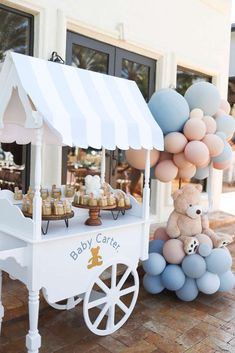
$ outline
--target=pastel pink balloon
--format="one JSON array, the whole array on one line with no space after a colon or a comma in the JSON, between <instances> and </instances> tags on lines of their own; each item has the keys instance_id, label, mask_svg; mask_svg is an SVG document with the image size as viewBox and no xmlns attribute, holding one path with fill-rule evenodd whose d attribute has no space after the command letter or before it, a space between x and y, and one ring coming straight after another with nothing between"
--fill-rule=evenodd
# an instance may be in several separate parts
<instances>
[{"instance_id":1,"label":"pastel pink balloon","mask_svg":"<svg viewBox=\"0 0 235 353\"><path fill-rule=\"evenodd\" d=\"M203 139L202 141L207 147L209 151L211 157L215 157L222 153L222 152L224 148L224 143L222 139L218 136L214 134L207 134Z\"/></svg>"},{"instance_id":2,"label":"pastel pink balloon","mask_svg":"<svg viewBox=\"0 0 235 353\"><path fill-rule=\"evenodd\" d=\"M205 164L209 159L209 151L207 147L203 142L199 141L190 141L186 146L184 151L185 157L189 162L193 164L197 167L199 167Z\"/></svg>"},{"instance_id":3,"label":"pastel pink balloon","mask_svg":"<svg viewBox=\"0 0 235 353\"><path fill-rule=\"evenodd\" d=\"M172 160L173 154L165 151L161 151L160 154L159 160L158 160L159 162L165 160Z\"/></svg>"},{"instance_id":4,"label":"pastel pink balloon","mask_svg":"<svg viewBox=\"0 0 235 353\"><path fill-rule=\"evenodd\" d=\"M196 236L199 241L200 244L207 244L212 248L213 248L213 244L211 238L205 234L201 233L202 234L199 234Z\"/></svg>"},{"instance_id":5,"label":"pastel pink balloon","mask_svg":"<svg viewBox=\"0 0 235 353\"><path fill-rule=\"evenodd\" d=\"M185 158L184 152L182 152L180 153L174 154L173 157L173 161L178 168L186 168L192 166L192 163L188 162Z\"/></svg>"},{"instance_id":6,"label":"pastel pink balloon","mask_svg":"<svg viewBox=\"0 0 235 353\"><path fill-rule=\"evenodd\" d=\"M145 168L146 154L146 150L144 149L137 150L131 149L125 151L125 154L127 162L133 167L137 169L143 170ZM159 158L160 154L160 153L158 150L154 149L150 151L150 166L154 166L157 162Z\"/></svg>"},{"instance_id":7,"label":"pastel pink balloon","mask_svg":"<svg viewBox=\"0 0 235 353\"><path fill-rule=\"evenodd\" d=\"M181 240L177 239L171 239L167 241L166 241L163 247L163 255L166 261L170 263L171 264L180 264L185 256L185 253L183 247L183 243Z\"/></svg>"},{"instance_id":8,"label":"pastel pink balloon","mask_svg":"<svg viewBox=\"0 0 235 353\"><path fill-rule=\"evenodd\" d=\"M178 169L174 163L170 160L165 160L158 163L155 169L155 175L157 179L163 182L169 182L176 178L178 171Z\"/></svg>"},{"instance_id":9,"label":"pastel pink balloon","mask_svg":"<svg viewBox=\"0 0 235 353\"><path fill-rule=\"evenodd\" d=\"M178 132L171 132L165 136L164 141L165 150L168 152L173 153L178 153L183 151L187 143L188 142L186 138L182 133Z\"/></svg>"},{"instance_id":10,"label":"pastel pink balloon","mask_svg":"<svg viewBox=\"0 0 235 353\"><path fill-rule=\"evenodd\" d=\"M166 241L170 239L167 233L166 232L166 227L160 227L156 229L154 233L153 238L156 240L161 240Z\"/></svg>"},{"instance_id":11,"label":"pastel pink balloon","mask_svg":"<svg viewBox=\"0 0 235 353\"><path fill-rule=\"evenodd\" d=\"M179 169L178 173L178 177L184 179L188 179L192 178L195 174L196 173L196 169L195 165L191 164L191 166L184 168Z\"/></svg>"},{"instance_id":12,"label":"pastel pink balloon","mask_svg":"<svg viewBox=\"0 0 235 353\"><path fill-rule=\"evenodd\" d=\"M211 162L211 161L210 157L204 164L200 166L200 168L204 168L208 166Z\"/></svg>"},{"instance_id":13,"label":"pastel pink balloon","mask_svg":"<svg viewBox=\"0 0 235 353\"><path fill-rule=\"evenodd\" d=\"M183 131L186 138L191 141L192 140L200 140L205 136L206 132L206 125L203 120L199 119L190 119L185 123Z\"/></svg>"},{"instance_id":14,"label":"pastel pink balloon","mask_svg":"<svg viewBox=\"0 0 235 353\"><path fill-rule=\"evenodd\" d=\"M213 116L215 119L220 116L224 115L225 113L222 109L218 109L218 110Z\"/></svg>"},{"instance_id":15,"label":"pastel pink balloon","mask_svg":"<svg viewBox=\"0 0 235 353\"><path fill-rule=\"evenodd\" d=\"M228 101L224 99L221 99L220 105L220 109L224 111L226 114L230 114L231 108L231 107Z\"/></svg>"},{"instance_id":16,"label":"pastel pink balloon","mask_svg":"<svg viewBox=\"0 0 235 353\"><path fill-rule=\"evenodd\" d=\"M202 120L205 123L206 127L206 133L209 134L214 134L216 132L216 128L217 128L216 122L214 118L210 116L204 116Z\"/></svg>"},{"instance_id":17,"label":"pastel pink balloon","mask_svg":"<svg viewBox=\"0 0 235 353\"><path fill-rule=\"evenodd\" d=\"M232 161L232 159L229 159L229 160L222 163L213 163L213 168L220 170L224 170L228 169L231 165Z\"/></svg>"}]
</instances>

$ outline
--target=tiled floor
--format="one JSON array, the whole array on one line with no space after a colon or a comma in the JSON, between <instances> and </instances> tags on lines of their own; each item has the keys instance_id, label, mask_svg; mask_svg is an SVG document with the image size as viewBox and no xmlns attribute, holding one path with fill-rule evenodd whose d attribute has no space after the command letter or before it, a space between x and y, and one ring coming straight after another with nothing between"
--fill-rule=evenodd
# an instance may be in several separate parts
<instances>
[{"instance_id":1,"label":"tiled floor","mask_svg":"<svg viewBox=\"0 0 235 353\"><path fill-rule=\"evenodd\" d=\"M42 302L40 314L39 329L42 336L42 347L39 353L139 353L179 353L183 352L192 353L198 352L202 353L235 352L235 289L229 293L218 293L210 296L201 294L195 301L188 303L178 300L173 293L166 291L158 295L151 295L146 293L141 286L140 292L136 307L127 323L118 331L110 336L102 337L95 336L87 329L83 320L82 308L81 304L73 310L63 312L52 309ZM3 290L3 301L6 309L6 313L2 329L2 335L0 339L0 353L25 353L25 335L28 329L27 314L27 293L23 286L16 281L10 281L5 276ZM235 234L235 223L218 230L231 234ZM235 261L235 243L229 247Z\"/></svg>"}]
</instances>

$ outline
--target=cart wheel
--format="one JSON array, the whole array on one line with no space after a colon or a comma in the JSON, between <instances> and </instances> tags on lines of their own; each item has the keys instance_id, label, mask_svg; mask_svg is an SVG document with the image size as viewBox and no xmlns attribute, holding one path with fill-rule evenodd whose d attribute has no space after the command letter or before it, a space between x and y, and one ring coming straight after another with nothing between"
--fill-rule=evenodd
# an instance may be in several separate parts
<instances>
[{"instance_id":1,"label":"cart wheel","mask_svg":"<svg viewBox=\"0 0 235 353\"><path fill-rule=\"evenodd\" d=\"M133 310L138 296L139 288L139 279L138 274L135 268L123 262L114 261L110 266L103 267L95 280L94 280L85 294L84 298L83 311L84 319L88 328L94 333L101 336L111 334L117 330L126 322ZM104 282L104 275L107 275L107 271L111 271L111 275L109 280ZM122 270L122 275L119 281L116 276L119 272L119 266Z\"/></svg>"},{"instance_id":2,"label":"cart wheel","mask_svg":"<svg viewBox=\"0 0 235 353\"><path fill-rule=\"evenodd\" d=\"M47 298L46 294L45 289L42 289L43 295L46 301L49 305L55 309L60 310L69 310L73 308L80 303L83 299L78 296L76 296L62 300L58 302L52 303L47 300Z\"/></svg>"}]
</instances>

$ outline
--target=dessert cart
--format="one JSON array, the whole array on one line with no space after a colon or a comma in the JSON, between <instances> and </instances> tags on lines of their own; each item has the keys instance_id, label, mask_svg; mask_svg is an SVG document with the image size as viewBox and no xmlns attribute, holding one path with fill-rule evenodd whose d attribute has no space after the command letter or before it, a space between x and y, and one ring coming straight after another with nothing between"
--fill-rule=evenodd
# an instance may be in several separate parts
<instances>
[{"instance_id":1,"label":"dessert cart","mask_svg":"<svg viewBox=\"0 0 235 353\"><path fill-rule=\"evenodd\" d=\"M59 310L74 308L82 300L84 319L89 329L100 336L110 334L122 326L131 314L137 300L139 285L137 269L139 259L144 260L148 257L149 217L149 199L150 149L155 148L161 150L163 146L163 138L161 130L153 118L142 96L134 82L50 62L10 52L5 60L0 76L0 142L31 143L35 145L35 172L33 208L33 219L24 216L19 206L14 204L6 191L0 191L0 269L25 284L28 290L29 322L29 331L26 337L27 353L38 353L41 345L41 337L38 330L39 302L39 294L41 290L50 305ZM41 199L40 195L41 175L41 150L44 143L85 147L102 148L101 181L105 180L105 148L111 149L146 148L145 178L143 204L140 204L131 196L131 207L124 216L114 221L109 211L102 211L102 225L91 227L84 224L87 217L87 209L74 209L74 216L70 221L69 229L60 224L64 221L53 222L46 236L41 234ZM4 309L0 299L0 322L4 315ZM120 265L122 271L118 278ZM110 278L105 280L107 272Z\"/></svg>"}]
</instances>

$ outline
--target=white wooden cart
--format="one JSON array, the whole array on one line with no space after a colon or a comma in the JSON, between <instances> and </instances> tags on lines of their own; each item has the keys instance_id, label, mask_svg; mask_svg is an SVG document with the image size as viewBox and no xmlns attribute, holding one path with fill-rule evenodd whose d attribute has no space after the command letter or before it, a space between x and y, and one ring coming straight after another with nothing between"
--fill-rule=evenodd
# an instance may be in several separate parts
<instances>
[{"instance_id":1,"label":"white wooden cart","mask_svg":"<svg viewBox=\"0 0 235 353\"><path fill-rule=\"evenodd\" d=\"M41 289L47 301L56 309L70 309L83 300L84 319L89 329L97 335L106 335L112 333L123 325L130 315L135 305L138 296L139 282L136 269L139 259L144 260L148 257L149 219L149 186L150 152L152 148L163 149L162 132L153 118L135 83L130 81L49 62L17 54L11 53L6 58L0 76L0 142L31 143L35 145L35 192L33 214L33 219L25 218L19 207L5 197L6 192L0 192L0 270L6 272L26 285L29 293L29 331L26 337L26 346L29 353L38 353L41 345L41 337L38 331L39 301L39 293ZM145 178L143 204L139 204L131 197L132 209L126 212L125 216L114 221L109 212L102 212L102 225L98 227L91 227L84 225L88 210L76 209L74 218L70 222L69 228L65 228L62 221L54 222L46 236L41 235L41 200L40 195L41 173L41 150L44 143L85 147L103 148L102 170L101 176L104 181L104 148L113 149L146 148ZM103 278L109 268L111 277L110 286ZM0 323L4 315L4 309L0 299ZM118 281L117 273L120 263L123 267L121 277ZM127 296L131 297L126 301L122 299Z\"/></svg>"}]
</instances>

